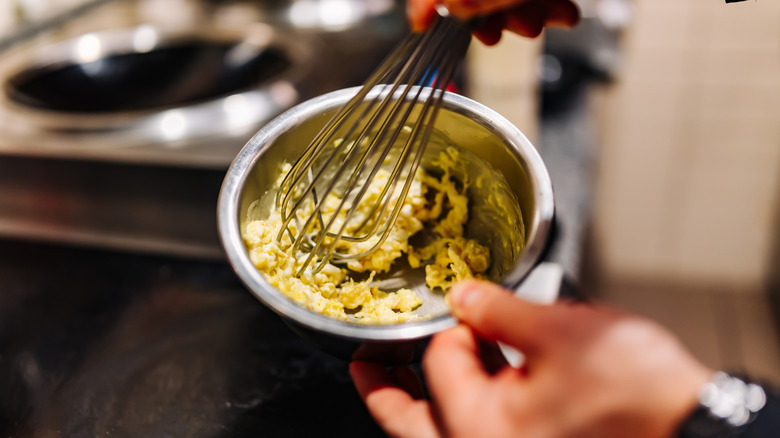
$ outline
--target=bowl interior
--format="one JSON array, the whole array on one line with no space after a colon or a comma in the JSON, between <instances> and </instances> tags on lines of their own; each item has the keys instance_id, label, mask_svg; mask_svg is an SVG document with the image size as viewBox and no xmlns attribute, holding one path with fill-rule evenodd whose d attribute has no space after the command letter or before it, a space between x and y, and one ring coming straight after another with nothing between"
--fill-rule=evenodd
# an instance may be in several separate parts
<instances>
[{"instance_id":1,"label":"bowl interior","mask_svg":"<svg viewBox=\"0 0 780 438\"><path fill-rule=\"evenodd\" d=\"M466 228L466 236L474 238L491 249L492 264L488 274L489 280L504 283L508 273L516 269L524 249L535 236L539 221L537 210L537 181L533 178L526 155L530 143L520 134L521 139L510 139L493 121L452 102L445 101L436 121L436 127L421 164L425 169L435 173L438 169L434 163L445 148L456 147L460 158L451 170L452 175L461 182L468 180L469 218ZM293 119L272 122L255 159L250 163L238 197L238 212L239 230L243 230L247 221L266 218L274 201L275 191L273 187L280 174L282 163L293 163L336 109L331 107L299 114ZM430 291L425 285L423 269L411 270L405 263L396 261L397 268L379 278L379 286L392 291L403 286L416 290L425 303L415 312L435 317L448 317L448 308L440 291ZM279 292L266 284L254 291L262 300L264 294ZM516 145L516 141L523 141L528 144ZM284 129L278 129L284 123Z\"/></svg>"}]
</instances>

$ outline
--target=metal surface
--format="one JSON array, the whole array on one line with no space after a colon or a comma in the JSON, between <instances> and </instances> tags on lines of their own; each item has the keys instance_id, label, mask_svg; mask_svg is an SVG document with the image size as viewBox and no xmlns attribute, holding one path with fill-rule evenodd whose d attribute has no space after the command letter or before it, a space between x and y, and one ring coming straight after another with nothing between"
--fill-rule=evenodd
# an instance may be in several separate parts
<instances>
[{"instance_id":1,"label":"metal surface","mask_svg":"<svg viewBox=\"0 0 780 438\"><path fill-rule=\"evenodd\" d=\"M245 142L269 119L298 102L330 90L360 84L406 30L399 2L354 2L358 8L372 6L348 22L328 27L297 27L281 21L283 10L292 10L294 2L211 1L201 0L111 0L89 3L93 6L36 29L34 35L11 39L12 46L4 46L0 66L0 236L193 257L222 258L222 250L217 238L214 207L223 174ZM79 89L85 79L103 81L99 87ZM266 51L273 53L270 65L264 65Z\"/></svg>"},{"instance_id":2,"label":"metal surface","mask_svg":"<svg viewBox=\"0 0 780 438\"><path fill-rule=\"evenodd\" d=\"M455 320L448 314L441 295L431 294L422 297L425 303L418 311L438 315L426 321L392 325L364 325L332 319L307 310L290 301L269 284L250 262L240 234L245 221L262 215L262 209L271 205L273 194L269 192L278 176L281 163L294 160L327 119L329 115L355 94L357 89L347 89L327 94L294 107L269 123L250 140L231 166L223 184L218 205L219 232L229 260L240 277L256 296L275 311L296 324L325 337L363 346L365 352L375 342L381 347L396 347L392 344L421 339L455 324ZM462 161L469 164L488 163L483 168L465 168L464 172L475 172L495 178L495 171L504 177L519 207L525 227L525 247L519 255L516 246L522 235L516 233L517 219L508 214L494 214L487 201L486 193L470 195L470 199L478 201L466 230L491 248L494 262L488 277L514 289L536 264L546 244L554 211L553 196L549 176L541 159L531 144L519 130L495 112L462 96L446 93L439 117L436 134L455 143L464 151L474 155ZM495 185L487 185L483 190L497 192ZM256 200L264 198L257 207L249 208ZM431 145L429 153L436 154L436 148ZM335 352L342 355L350 349Z\"/></svg>"},{"instance_id":3,"label":"metal surface","mask_svg":"<svg viewBox=\"0 0 780 438\"><path fill-rule=\"evenodd\" d=\"M0 151L24 154L36 149L40 153L69 151L82 157L101 157L110 149L124 149L153 144L169 149L207 138L227 140L244 137L263 123L316 90L305 84L318 79L312 72L312 47L304 46L292 36L275 30L267 25L257 23L242 29L204 28L175 32L147 25L132 28L90 33L38 49L7 60L0 71L3 87L0 97ZM186 163L189 154L180 153L179 161ZM169 154L163 161L170 162L174 158Z\"/></svg>"},{"instance_id":4,"label":"metal surface","mask_svg":"<svg viewBox=\"0 0 780 438\"><path fill-rule=\"evenodd\" d=\"M114 0L95 7L28 40L23 40L4 53L0 72L0 155L69 158L216 169L226 169L241 147L260 126L294 104L331 90L361 83L405 31L406 25L398 1L338 2L342 9L353 10L339 26L299 26L281 16L331 20L325 12L335 12L317 2L170 0L148 2ZM304 2L315 9L300 10Z\"/></svg>"},{"instance_id":5,"label":"metal surface","mask_svg":"<svg viewBox=\"0 0 780 438\"><path fill-rule=\"evenodd\" d=\"M259 19L277 26L292 29L301 32L315 32L319 34L335 34L362 26L379 16L392 12L405 3L392 0L341 0L337 2L330 0L265 0L258 3Z\"/></svg>"},{"instance_id":6,"label":"metal surface","mask_svg":"<svg viewBox=\"0 0 780 438\"><path fill-rule=\"evenodd\" d=\"M181 167L166 167L122 163L7 156L0 158L0 233L17 238L68 243L145 253L176 254L199 258L220 259L225 258L217 237L215 207L224 171Z\"/></svg>"}]
</instances>

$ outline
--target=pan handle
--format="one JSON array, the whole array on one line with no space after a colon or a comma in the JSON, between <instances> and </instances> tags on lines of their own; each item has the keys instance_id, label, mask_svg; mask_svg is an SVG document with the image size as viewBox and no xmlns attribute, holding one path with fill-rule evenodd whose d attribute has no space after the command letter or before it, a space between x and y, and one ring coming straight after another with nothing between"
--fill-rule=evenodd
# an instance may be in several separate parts
<instances>
[{"instance_id":1,"label":"pan handle","mask_svg":"<svg viewBox=\"0 0 780 438\"><path fill-rule=\"evenodd\" d=\"M560 225L556 216L552 217L550 233L544 249L539 257L540 261L531 271L515 290L515 296L530 302L538 304L551 304L559 300L584 301L585 298L581 291L567 275L562 265L550 260L553 247L560 237ZM499 342L499 347L509 364L517 368L521 367L524 360L523 354L515 348Z\"/></svg>"},{"instance_id":2,"label":"pan handle","mask_svg":"<svg viewBox=\"0 0 780 438\"><path fill-rule=\"evenodd\" d=\"M549 236L544 249L539 259L540 261L514 291L516 296L527 301L539 304L551 304L558 300L572 300L577 301L585 299L582 293L566 275L563 266L558 263L550 261L551 249L559 238L559 223L554 215ZM524 360L523 354L516 349L500 342L499 347L509 364L517 368L521 367Z\"/></svg>"},{"instance_id":3,"label":"pan handle","mask_svg":"<svg viewBox=\"0 0 780 438\"><path fill-rule=\"evenodd\" d=\"M574 290L570 282L565 277L564 270L562 266L556 263L550 262L542 262L530 272L528 276L515 291L515 296L527 301L539 304L551 304L563 297L564 293L572 293ZM498 344L501 351L508 363L515 368L519 368L523 364L524 358L523 354L513 347L499 342Z\"/></svg>"},{"instance_id":4,"label":"pan handle","mask_svg":"<svg viewBox=\"0 0 780 438\"><path fill-rule=\"evenodd\" d=\"M561 226L556 214L554 214L551 223L550 231L547 240L535 266L524 281L516 289L515 295L537 303L550 304L557 299L579 301L586 301L585 297L580 289L570 277L566 275L563 266L553 260L553 250L561 237ZM524 286L532 275L536 278L530 286ZM541 301L534 300L535 295L539 295Z\"/></svg>"}]
</instances>

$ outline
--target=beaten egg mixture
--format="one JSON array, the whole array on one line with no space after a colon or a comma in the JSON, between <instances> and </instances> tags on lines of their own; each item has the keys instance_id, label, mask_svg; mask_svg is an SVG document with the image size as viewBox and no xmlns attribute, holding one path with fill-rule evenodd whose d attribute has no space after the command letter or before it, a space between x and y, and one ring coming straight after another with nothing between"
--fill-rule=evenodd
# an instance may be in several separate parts
<instances>
[{"instance_id":1,"label":"beaten egg mixture","mask_svg":"<svg viewBox=\"0 0 780 438\"><path fill-rule=\"evenodd\" d=\"M424 267L427 287L433 290L437 288L445 292L456 282L466 278L481 277L490 266L490 250L474 240L464 237L464 227L468 217L468 201L465 184L459 187L451 177L447 167L457 159L457 150L449 148L441 154L437 163L444 173L438 178L421 170L417 172L399 215L386 240L377 250L361 260L350 261L344 267L329 263L315 275L313 268L317 263L311 263L299 277L294 276L308 254L301 251L292 255L292 241L288 233L284 233L281 240L276 240L282 225L281 213L273 206L268 219L248 221L242 234L252 262L271 284L295 302L317 312L336 318L365 323L396 323L425 318L412 312L423 303L413 290L382 291L371 284L376 274L388 272L394 263L406 255L408 263L412 268ZM389 172L379 171L369 187L365 202L361 203L362 214L366 215L388 182ZM341 241L337 250L342 253L357 254L372 246L376 240L354 243ZM423 247L413 248L408 239L425 228L432 232L433 238ZM338 208L340 198L332 195L324 205L324 214L328 215ZM301 207L298 216L304 219L311 214L313 206L309 204ZM354 281L348 272L368 273L368 278L362 281ZM291 167L286 164L277 183L277 187ZM295 233L294 220L291 225Z\"/></svg>"}]
</instances>

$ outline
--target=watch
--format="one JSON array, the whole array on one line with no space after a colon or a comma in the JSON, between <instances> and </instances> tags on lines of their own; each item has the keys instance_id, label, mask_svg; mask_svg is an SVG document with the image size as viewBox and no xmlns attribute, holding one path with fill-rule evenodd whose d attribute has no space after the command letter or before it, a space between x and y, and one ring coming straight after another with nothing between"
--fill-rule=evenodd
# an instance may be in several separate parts
<instances>
[{"instance_id":1,"label":"watch","mask_svg":"<svg viewBox=\"0 0 780 438\"><path fill-rule=\"evenodd\" d=\"M701 389L699 395L699 405L683 423L678 431L677 438L726 438L739 437L757 417L759 413L767 404L767 394L762 386L745 378L732 376L724 372L717 372Z\"/></svg>"}]
</instances>

